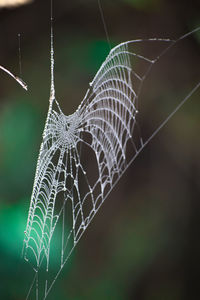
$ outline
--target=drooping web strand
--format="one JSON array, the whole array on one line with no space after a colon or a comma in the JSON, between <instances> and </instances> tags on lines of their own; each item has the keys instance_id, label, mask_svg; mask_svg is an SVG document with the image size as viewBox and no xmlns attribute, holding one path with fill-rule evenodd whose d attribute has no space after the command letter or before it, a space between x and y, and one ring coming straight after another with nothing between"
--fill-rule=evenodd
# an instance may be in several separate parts
<instances>
[{"instance_id":1,"label":"drooping web strand","mask_svg":"<svg viewBox=\"0 0 200 300\"><path fill-rule=\"evenodd\" d=\"M19 49L18 47L19 51L18 49L19 59L19 72L21 78L22 76L22 69L21 54L21 43L20 38L21 40L21 35L19 32L18 37L18 45Z\"/></svg>"},{"instance_id":2,"label":"drooping web strand","mask_svg":"<svg viewBox=\"0 0 200 300\"><path fill-rule=\"evenodd\" d=\"M105 20L103 11L101 3L101 0L98 0L98 5L102 21L106 37L110 50L111 50L111 44L109 36L108 31Z\"/></svg>"},{"instance_id":3,"label":"drooping web strand","mask_svg":"<svg viewBox=\"0 0 200 300\"><path fill-rule=\"evenodd\" d=\"M50 35L50 59L51 75L51 80L50 97L50 101L52 102L55 98L55 92L54 75L54 53L53 36L53 1L51 0L50 5L51 3L50 11L51 9L51 15L50 26L51 30Z\"/></svg>"}]
</instances>

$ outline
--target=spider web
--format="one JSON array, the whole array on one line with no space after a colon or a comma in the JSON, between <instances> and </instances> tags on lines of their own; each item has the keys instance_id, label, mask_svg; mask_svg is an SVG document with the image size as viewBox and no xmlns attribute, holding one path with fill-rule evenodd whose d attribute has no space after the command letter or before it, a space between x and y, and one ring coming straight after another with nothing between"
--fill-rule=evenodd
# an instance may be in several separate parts
<instances>
[{"instance_id":1,"label":"spider web","mask_svg":"<svg viewBox=\"0 0 200 300\"><path fill-rule=\"evenodd\" d=\"M143 83L152 66L166 50L173 45L176 41L153 39L147 41L152 44L159 42L163 44L163 48L160 54L153 59L137 54L129 49L133 46L145 41L143 40L130 41L120 44L112 49L91 83L83 100L76 111L72 115L66 116L62 111L56 98L53 80L53 47L51 51L52 73L51 96L36 171L24 240L25 250L25 259L31 263L35 271L35 276L27 297L28 299L35 285L35 299L45 299L73 250L102 204L122 175L130 164L149 141L143 142L138 123L138 98ZM138 63L143 66L141 72L136 71ZM41 271L45 272L43 276L39 275Z\"/></svg>"}]
</instances>

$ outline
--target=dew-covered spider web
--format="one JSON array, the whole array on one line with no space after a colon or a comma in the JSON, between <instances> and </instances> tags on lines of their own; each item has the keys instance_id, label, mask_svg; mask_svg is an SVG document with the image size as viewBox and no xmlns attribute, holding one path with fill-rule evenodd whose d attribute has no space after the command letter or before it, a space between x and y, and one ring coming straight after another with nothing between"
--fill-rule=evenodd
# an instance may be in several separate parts
<instances>
[{"instance_id":1,"label":"dew-covered spider web","mask_svg":"<svg viewBox=\"0 0 200 300\"><path fill-rule=\"evenodd\" d=\"M64 114L55 95L53 72L54 61L53 56L53 42L51 46L51 71L52 77L49 107L38 160L25 233L24 246L24 257L33 267L35 271L35 276L28 294L27 299L45 299L76 245L106 198L128 167L144 147L168 120L169 116L148 139L143 140L138 120L139 111L138 106L138 100L141 89L147 75L152 67L164 53L178 41L153 39L146 41L142 40L130 41L118 45L112 49L91 82L83 100L75 112L68 116ZM138 45L145 42L149 46L158 42L161 46L161 50L152 57L137 54ZM198 84L191 93L195 91L200 85ZM188 95L180 105L188 99Z\"/></svg>"}]
</instances>

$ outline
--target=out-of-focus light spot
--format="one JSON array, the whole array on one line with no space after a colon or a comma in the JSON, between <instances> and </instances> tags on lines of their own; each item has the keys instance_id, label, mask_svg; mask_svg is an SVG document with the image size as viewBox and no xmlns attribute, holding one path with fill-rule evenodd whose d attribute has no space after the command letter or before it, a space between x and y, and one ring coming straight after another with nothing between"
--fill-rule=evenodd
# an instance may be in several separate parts
<instances>
[{"instance_id":1,"label":"out-of-focus light spot","mask_svg":"<svg viewBox=\"0 0 200 300\"><path fill-rule=\"evenodd\" d=\"M32 2L32 0L0 0L0 8L7 7L14 7L26 4Z\"/></svg>"}]
</instances>

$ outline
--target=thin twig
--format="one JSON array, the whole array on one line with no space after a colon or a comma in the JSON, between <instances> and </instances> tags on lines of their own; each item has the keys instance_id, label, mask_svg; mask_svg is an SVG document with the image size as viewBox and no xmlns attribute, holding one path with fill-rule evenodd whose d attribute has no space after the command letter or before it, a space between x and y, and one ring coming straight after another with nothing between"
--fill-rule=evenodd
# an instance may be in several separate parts
<instances>
[{"instance_id":1,"label":"thin twig","mask_svg":"<svg viewBox=\"0 0 200 300\"><path fill-rule=\"evenodd\" d=\"M7 69L4 67L0 65L0 69L4 71L18 82L26 91L28 90L28 86L27 85L22 79L17 76L16 76Z\"/></svg>"}]
</instances>

